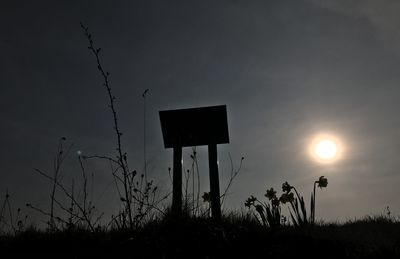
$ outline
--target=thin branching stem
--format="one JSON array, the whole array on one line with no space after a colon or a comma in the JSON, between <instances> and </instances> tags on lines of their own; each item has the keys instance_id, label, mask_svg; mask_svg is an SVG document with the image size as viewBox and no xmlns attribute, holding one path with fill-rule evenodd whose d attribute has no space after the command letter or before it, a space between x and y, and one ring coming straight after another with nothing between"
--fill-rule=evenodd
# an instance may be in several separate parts
<instances>
[{"instance_id":1,"label":"thin branching stem","mask_svg":"<svg viewBox=\"0 0 400 259\"><path fill-rule=\"evenodd\" d=\"M244 157L242 157L240 161L239 167L235 172L234 170L233 161L230 153L229 152L229 156L231 167L231 171L230 178L228 184L225 189L222 195L221 194L222 202L221 200L221 205L223 204L228 191L230 188L232 184L234 179L237 177L240 172L243 163Z\"/></svg>"},{"instance_id":2,"label":"thin branching stem","mask_svg":"<svg viewBox=\"0 0 400 259\"><path fill-rule=\"evenodd\" d=\"M36 172L53 182L62 190L67 197L73 200L76 206L82 214L83 217L89 228L93 231L95 230L91 222L89 217L88 217L87 213L82 207L75 199L66 189L64 186L55 179L38 169L35 169Z\"/></svg>"},{"instance_id":3,"label":"thin branching stem","mask_svg":"<svg viewBox=\"0 0 400 259\"><path fill-rule=\"evenodd\" d=\"M81 23L81 27L84 31L85 35L89 42L88 50L91 50L96 59L97 67L101 74L103 79L103 84L106 88L109 100L109 106L111 110L113 118L114 128L116 134L117 140L117 150L118 154L117 159L118 163L123 171L124 199L128 216L129 223L132 228L133 224L133 221L131 205L131 198L129 194L128 177L128 170L123 158L127 156L122 150L122 144L121 139L122 133L119 128L118 119L115 104L116 97L113 95L112 90L110 86L109 79L110 73L105 71L102 65L99 54L101 50L100 48L95 48L93 40L88 28Z\"/></svg>"}]
</instances>

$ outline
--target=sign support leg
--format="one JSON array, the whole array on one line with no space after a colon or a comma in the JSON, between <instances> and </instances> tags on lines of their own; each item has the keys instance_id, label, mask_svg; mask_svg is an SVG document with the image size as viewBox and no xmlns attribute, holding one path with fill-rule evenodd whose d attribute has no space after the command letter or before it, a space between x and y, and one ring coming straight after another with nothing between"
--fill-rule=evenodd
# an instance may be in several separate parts
<instances>
[{"instance_id":1,"label":"sign support leg","mask_svg":"<svg viewBox=\"0 0 400 259\"><path fill-rule=\"evenodd\" d=\"M182 147L174 147L173 152L173 192L172 209L172 213L177 216L181 215L182 207Z\"/></svg>"},{"instance_id":2,"label":"sign support leg","mask_svg":"<svg viewBox=\"0 0 400 259\"><path fill-rule=\"evenodd\" d=\"M218 170L217 153L217 145L215 144L209 144L208 147L209 162L210 184L210 192L211 210L212 218L213 218L218 221L221 219L221 208L220 199L219 176Z\"/></svg>"}]
</instances>

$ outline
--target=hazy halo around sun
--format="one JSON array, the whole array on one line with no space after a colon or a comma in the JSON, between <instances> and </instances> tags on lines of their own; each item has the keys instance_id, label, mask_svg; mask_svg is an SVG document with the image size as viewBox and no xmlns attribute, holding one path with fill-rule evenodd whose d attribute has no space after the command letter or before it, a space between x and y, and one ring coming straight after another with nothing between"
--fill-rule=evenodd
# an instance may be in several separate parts
<instances>
[{"instance_id":1,"label":"hazy halo around sun","mask_svg":"<svg viewBox=\"0 0 400 259\"><path fill-rule=\"evenodd\" d=\"M335 162L342 158L343 152L343 146L339 138L331 134L317 134L312 140L308 148L311 158L315 161L322 164L330 164Z\"/></svg>"}]
</instances>

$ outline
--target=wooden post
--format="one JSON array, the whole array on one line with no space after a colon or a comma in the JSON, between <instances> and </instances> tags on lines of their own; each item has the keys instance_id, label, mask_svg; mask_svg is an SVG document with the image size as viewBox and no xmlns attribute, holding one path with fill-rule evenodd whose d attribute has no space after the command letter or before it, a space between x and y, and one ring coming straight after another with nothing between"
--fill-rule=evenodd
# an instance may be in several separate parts
<instances>
[{"instance_id":1,"label":"wooden post","mask_svg":"<svg viewBox=\"0 0 400 259\"><path fill-rule=\"evenodd\" d=\"M174 147L173 150L173 192L172 209L172 213L176 216L177 216L181 215L182 209L182 147Z\"/></svg>"},{"instance_id":2,"label":"wooden post","mask_svg":"<svg viewBox=\"0 0 400 259\"><path fill-rule=\"evenodd\" d=\"M215 144L209 144L208 147L209 162L210 194L211 208L212 218L218 221L221 219L221 208L220 199L219 176L218 170L217 153L217 145Z\"/></svg>"}]
</instances>

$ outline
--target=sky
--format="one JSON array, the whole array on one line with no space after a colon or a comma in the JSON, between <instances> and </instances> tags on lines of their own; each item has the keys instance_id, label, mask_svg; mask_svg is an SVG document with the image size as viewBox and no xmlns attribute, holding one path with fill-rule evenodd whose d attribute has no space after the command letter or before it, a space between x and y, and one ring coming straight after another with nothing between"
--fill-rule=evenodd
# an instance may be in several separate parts
<instances>
[{"instance_id":1,"label":"sky","mask_svg":"<svg viewBox=\"0 0 400 259\"><path fill-rule=\"evenodd\" d=\"M221 190L225 188L231 172L230 155L235 171L244 157L240 172L229 191L223 208L228 211L244 209L244 201L251 195L264 199L265 189L272 187L280 191L282 183L286 181L293 185L308 199L315 180L322 175L328 178L328 187L317 191L316 217L329 221L345 220L384 213L388 205L392 215L399 215L400 175L400 117L397 112L400 108L400 16L400 1L344 0L333 1L301 0L297 1L277 0L273 1L9 1L0 9L0 63L1 93L0 114L2 121L0 128L0 199L4 198L6 190L11 194L13 208L21 207L35 217L41 217L23 206L28 202L44 209L49 207L50 183L34 171L35 167L50 173L59 138L64 136L73 147L63 166L65 185L73 178L79 179L80 173L77 153L115 156L116 141L106 93L93 56L87 48L88 43L79 24L83 22L93 34L95 44L102 48L101 56L104 67L111 73L110 84L116 97L116 107L122 133L123 148L127 151L131 167L142 173L144 166L144 120L146 124L146 153L149 177L167 194L172 188L167 169L172 166L172 150L164 148L158 111L165 110L227 104L230 143L218 146ZM93 198L99 209L111 214L118 210L119 203L107 162L92 160L84 163L88 171L94 175ZM342 140L344 153L340 160L330 164L316 163L306 151L313 137L321 133L329 133ZM207 148L198 146L202 191L208 191ZM183 152L184 168L191 168L190 147ZM145 89L149 89L146 99L146 117L142 95Z\"/></svg>"}]
</instances>

